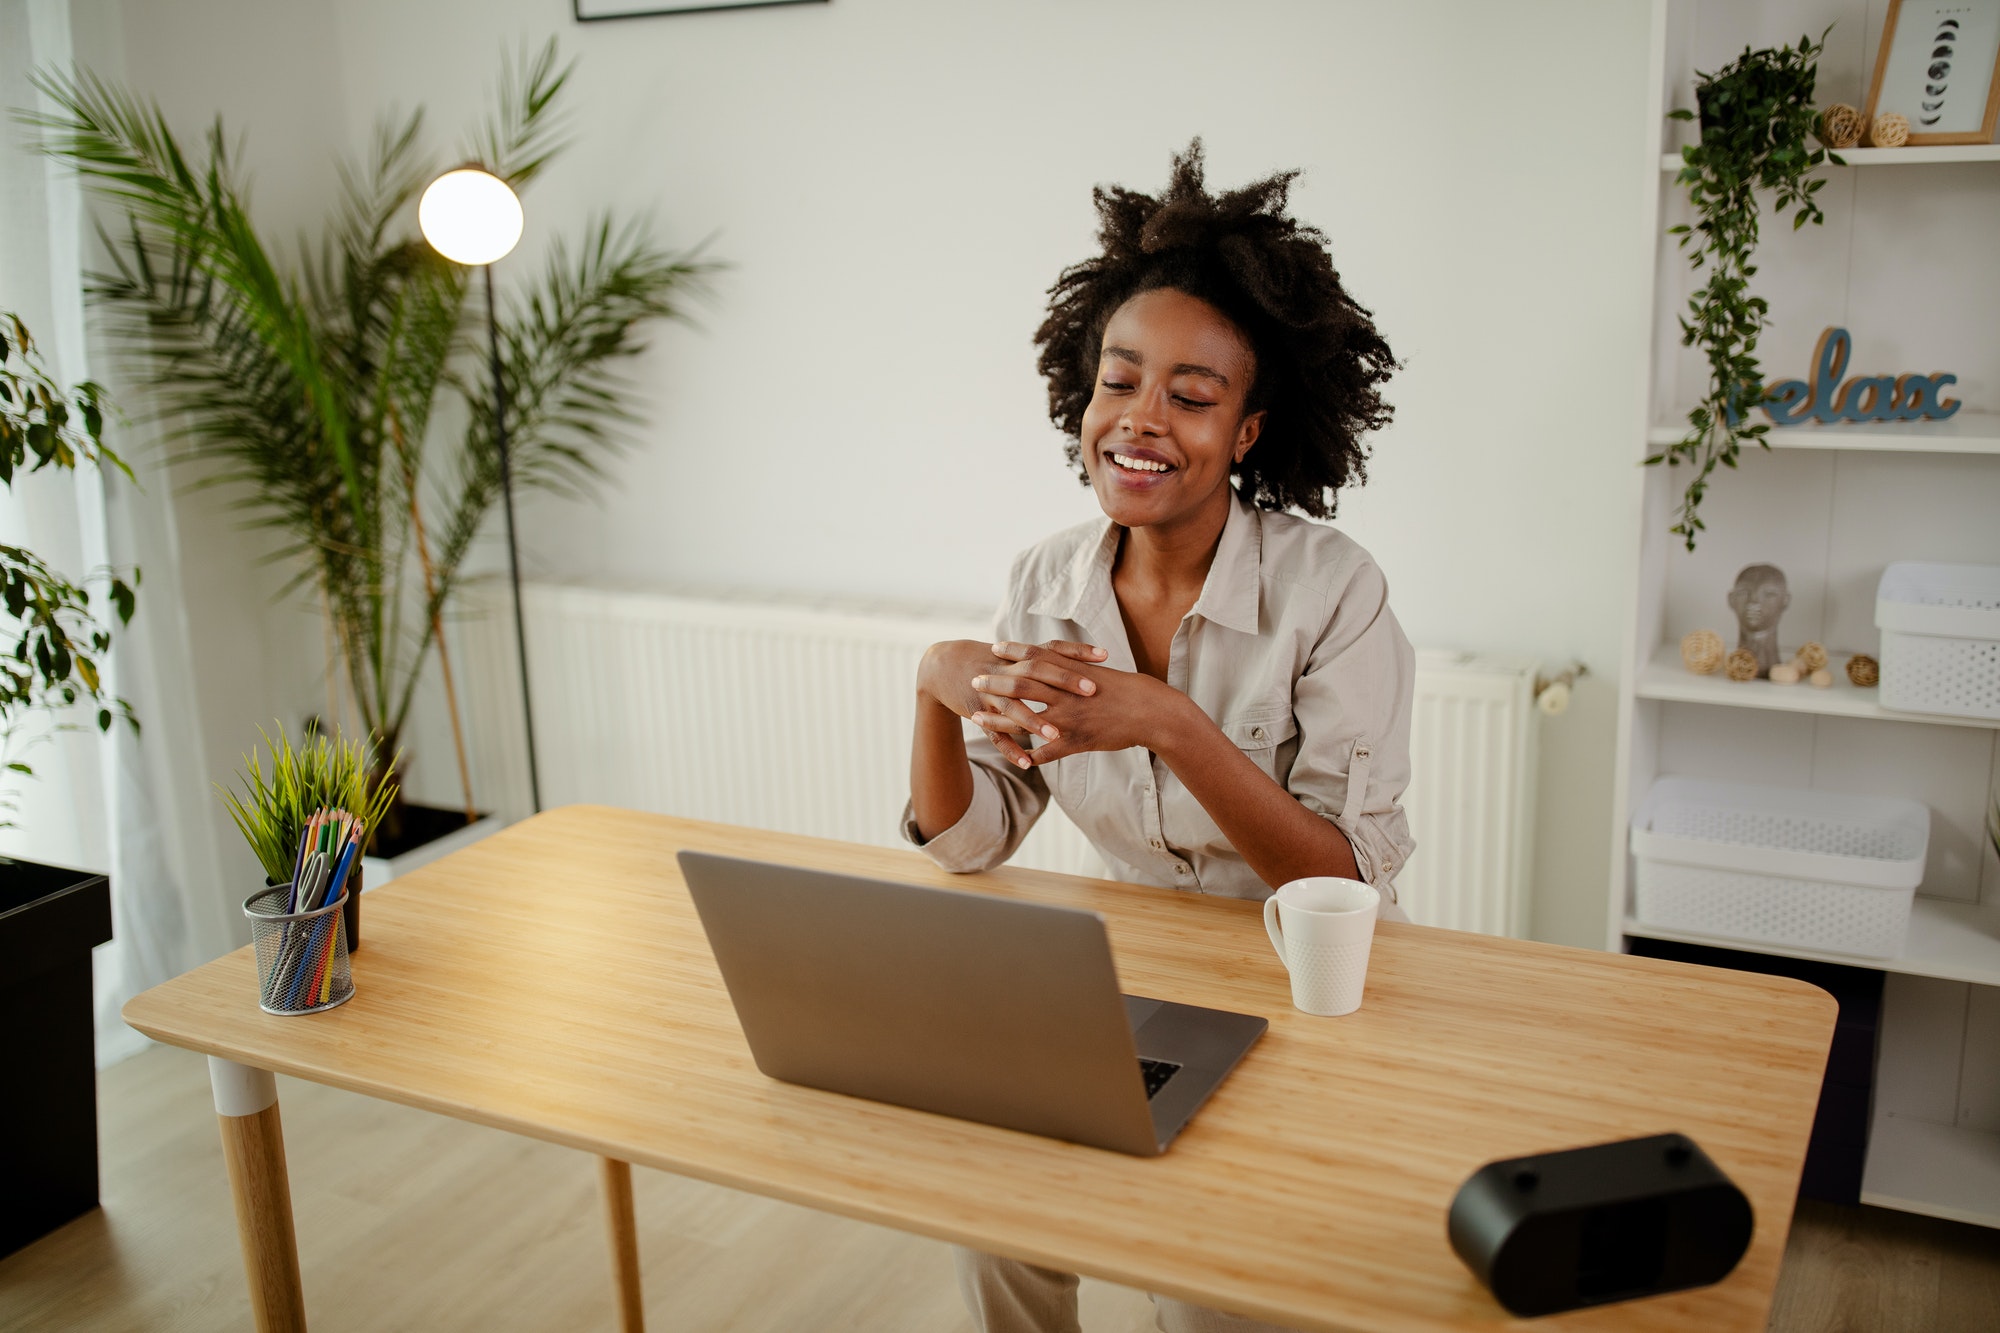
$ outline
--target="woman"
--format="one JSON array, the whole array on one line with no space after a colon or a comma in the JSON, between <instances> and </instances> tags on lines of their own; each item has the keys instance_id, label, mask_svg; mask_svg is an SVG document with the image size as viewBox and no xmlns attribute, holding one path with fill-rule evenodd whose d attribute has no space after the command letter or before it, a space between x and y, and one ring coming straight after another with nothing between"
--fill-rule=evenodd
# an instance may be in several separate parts
<instances>
[{"instance_id":1,"label":"woman","mask_svg":"<svg viewBox=\"0 0 2000 1333\"><path fill-rule=\"evenodd\" d=\"M1384 577L1363 549L1335 530L1280 511L1330 518L1340 487L1364 480L1364 434L1390 420L1378 389L1396 367L1386 342L1342 287L1319 233L1285 214L1290 172L1214 197L1205 190L1198 139L1157 198L1117 188L1096 191L1103 253L1064 272L1037 337L1054 420L1070 438L1067 453L1106 516L1043 541L1015 560L993 642L933 644L921 662L906 835L948 871L982 871L1010 857L1052 795L1123 881L1257 900L1296 877L1334 875L1365 880L1381 890L1384 916L1400 920L1392 878L1413 847L1398 800L1408 781L1413 654L1388 607ZM960 1285L986 1333L1076 1329L1076 1277L960 1250ZM1161 1327L1171 1333L1268 1327L1156 1296Z\"/></svg>"}]
</instances>

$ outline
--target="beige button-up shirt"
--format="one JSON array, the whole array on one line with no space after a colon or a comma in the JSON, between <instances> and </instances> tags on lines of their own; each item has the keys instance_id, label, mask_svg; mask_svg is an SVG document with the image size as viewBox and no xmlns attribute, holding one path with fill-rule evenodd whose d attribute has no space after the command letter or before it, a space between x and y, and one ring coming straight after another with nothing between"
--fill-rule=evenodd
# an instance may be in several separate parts
<instances>
[{"instance_id":1,"label":"beige button-up shirt","mask_svg":"<svg viewBox=\"0 0 2000 1333\"><path fill-rule=\"evenodd\" d=\"M1166 683L1186 694L1262 769L1309 809L1336 824L1351 842L1361 876L1384 892L1384 914L1395 917L1393 880L1415 846L1399 801L1409 781L1414 653L1388 606L1385 576L1361 547L1336 529L1287 514L1261 511L1238 498L1233 504L1202 591L1172 639ZM1024 771L1003 760L978 727L965 724L974 780L972 804L955 825L924 844L906 807L904 833L946 871L989 869L1011 857L1052 796L1123 881L1258 900L1271 892L1167 765L1147 749L1084 752ZM1110 668L1137 670L1110 579L1120 531L1106 518L1052 536L1017 557L996 622L995 640L1086 642L1105 648Z\"/></svg>"}]
</instances>

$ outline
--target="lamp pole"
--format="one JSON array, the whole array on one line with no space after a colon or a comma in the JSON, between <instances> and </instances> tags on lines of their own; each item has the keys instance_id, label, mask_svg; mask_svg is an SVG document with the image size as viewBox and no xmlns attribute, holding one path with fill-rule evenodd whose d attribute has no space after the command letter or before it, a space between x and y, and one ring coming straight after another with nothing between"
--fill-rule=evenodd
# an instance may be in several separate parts
<instances>
[{"instance_id":1,"label":"lamp pole","mask_svg":"<svg viewBox=\"0 0 2000 1333\"><path fill-rule=\"evenodd\" d=\"M507 183L473 162L439 176L427 188L419 203L419 225L432 247L452 262L483 269L496 445L503 498L531 797L534 813L542 810L533 719L507 424L508 405L498 333L497 303L492 264L510 252L522 235L524 216L518 198Z\"/></svg>"},{"instance_id":2,"label":"lamp pole","mask_svg":"<svg viewBox=\"0 0 2000 1333\"><path fill-rule=\"evenodd\" d=\"M533 813L542 809L525 637L525 629L511 475L510 454L506 423L507 401L497 329L497 309L491 262L483 265L491 374L493 382L496 442L502 486L526 742Z\"/></svg>"}]
</instances>

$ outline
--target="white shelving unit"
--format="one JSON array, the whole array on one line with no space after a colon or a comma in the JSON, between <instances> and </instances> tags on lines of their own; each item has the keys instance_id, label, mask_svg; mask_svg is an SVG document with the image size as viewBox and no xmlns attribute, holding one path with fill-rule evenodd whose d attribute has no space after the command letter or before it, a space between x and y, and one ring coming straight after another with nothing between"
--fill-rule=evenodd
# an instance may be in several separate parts
<instances>
[{"instance_id":1,"label":"white shelving unit","mask_svg":"<svg viewBox=\"0 0 2000 1333\"><path fill-rule=\"evenodd\" d=\"M1962 410L1944 422L1773 427L1769 443L1714 479L1701 511L1707 527L1692 555L1671 532L1686 469L1645 468L1635 489L1637 560L1622 688L1608 943L1647 937L1881 969L1885 976L1872 1133L1863 1179L1863 1202L2000 1228L2000 858L1985 844L1983 817L2000 788L2000 722L1890 711L1839 672L1839 654L1880 651L1873 620L1875 581L1892 560L2000 563L2000 319L2000 255L1990 242L2000 207L2000 145L1847 150L1847 167L1825 167L1824 227L1765 226L1752 291L1770 300L1773 322L1757 350L1769 379L1804 378L1820 330L1838 324L1854 334L1848 375L1951 371ZM1932 808L1931 849L1905 949L1894 959L1871 959L1648 927L1631 918L1630 817L1656 779L1668 775L1907 797ZM1661 133L1650 241L1654 262L1651 406L1634 460L1675 442L1707 371L1699 352L1681 346L1677 319L1701 279L1665 228L1691 216L1673 176L1694 126L1664 119L1665 110L1692 105L1695 70L1716 70L1746 48L1778 45L1835 25L1820 66L1819 101L1863 104L1887 5L1875 0L1655 0ZM1677 641L1691 629L1735 630L1725 596L1740 567L1769 562L1786 571L1793 599L1779 631L1787 647L1814 638L1837 654L1831 690L1695 676L1680 664Z\"/></svg>"},{"instance_id":2,"label":"white shelving unit","mask_svg":"<svg viewBox=\"0 0 2000 1333\"><path fill-rule=\"evenodd\" d=\"M2000 144L1988 145L1956 145L1909 147L1890 149L1857 147L1837 151L1847 167L1892 165L1930 165L1975 162L2000 162ZM1660 166L1663 171L1678 172L1685 162L1677 149L1662 156Z\"/></svg>"},{"instance_id":3,"label":"white shelving unit","mask_svg":"<svg viewBox=\"0 0 2000 1333\"><path fill-rule=\"evenodd\" d=\"M1977 719L1891 710L1881 707L1877 687L1855 688L1837 674L1835 687L1821 691L1808 685L1783 685L1764 680L1733 682L1721 676L1699 676L1685 670L1675 644L1662 645L1640 672L1634 692L1639 699L1691 703L1717 707L1749 708L1824 716L2000 730L2000 719Z\"/></svg>"},{"instance_id":4,"label":"white shelving unit","mask_svg":"<svg viewBox=\"0 0 2000 1333\"><path fill-rule=\"evenodd\" d=\"M1962 410L1944 421L1897 425L1872 424L1804 425L1772 429L1766 437L1772 449L1807 449L1930 454L2000 455L2000 414ZM1683 437L1683 428L1677 425L1661 425L1649 430L1648 444L1656 448L1675 443Z\"/></svg>"},{"instance_id":5,"label":"white shelving unit","mask_svg":"<svg viewBox=\"0 0 2000 1333\"><path fill-rule=\"evenodd\" d=\"M1710 945L1853 966L1872 966L1888 972L2000 987L2000 921L1979 905L1918 897L1914 903L1908 939L1903 953L1892 959L1871 959L1811 948L1744 941L1646 925L1626 917L1623 929L1625 935Z\"/></svg>"},{"instance_id":6,"label":"white shelving unit","mask_svg":"<svg viewBox=\"0 0 2000 1333\"><path fill-rule=\"evenodd\" d=\"M2000 1207L1993 1202L2000 1197L2000 1134L1936 1124L1932 1122L1893 1115L1877 1115L1872 1123L1869 1159L1864 1172L1861 1199L1867 1203L2000 1229Z\"/></svg>"}]
</instances>

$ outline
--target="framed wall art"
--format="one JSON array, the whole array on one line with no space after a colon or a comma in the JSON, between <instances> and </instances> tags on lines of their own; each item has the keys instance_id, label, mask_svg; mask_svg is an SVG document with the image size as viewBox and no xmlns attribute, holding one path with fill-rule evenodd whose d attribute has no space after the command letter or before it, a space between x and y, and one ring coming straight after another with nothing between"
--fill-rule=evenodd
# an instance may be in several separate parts
<instances>
[{"instance_id":1,"label":"framed wall art","mask_svg":"<svg viewBox=\"0 0 2000 1333\"><path fill-rule=\"evenodd\" d=\"M829 0L572 0L575 19L579 22L586 22L759 7L829 3Z\"/></svg>"},{"instance_id":2,"label":"framed wall art","mask_svg":"<svg viewBox=\"0 0 2000 1333\"><path fill-rule=\"evenodd\" d=\"M1865 112L1869 124L1879 113L1898 112L1908 119L1910 146L1991 143L2000 120L2000 0L1890 0Z\"/></svg>"}]
</instances>

